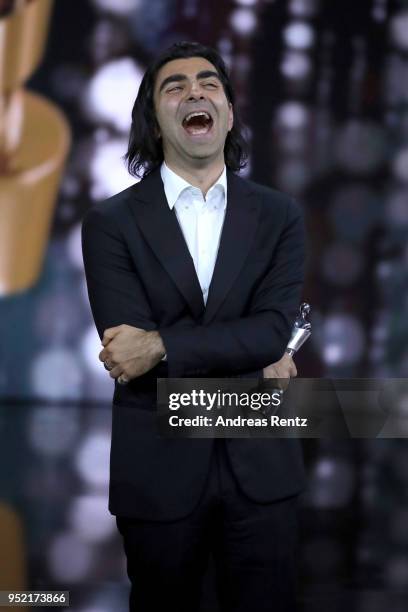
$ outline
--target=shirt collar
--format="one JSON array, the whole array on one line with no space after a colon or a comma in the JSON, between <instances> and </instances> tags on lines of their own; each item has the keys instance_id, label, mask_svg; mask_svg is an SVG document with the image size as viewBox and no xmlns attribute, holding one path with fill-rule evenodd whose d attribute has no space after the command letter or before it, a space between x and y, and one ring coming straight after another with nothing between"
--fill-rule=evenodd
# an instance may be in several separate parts
<instances>
[{"instance_id":1,"label":"shirt collar","mask_svg":"<svg viewBox=\"0 0 408 612\"><path fill-rule=\"evenodd\" d=\"M187 189L197 189L169 168L163 160L160 171L165 193L169 207L172 209L183 191ZM217 184L222 187L224 195L224 206L226 205L227 197L227 184L226 167L225 165L222 173L215 183L210 188L207 193L207 197Z\"/></svg>"}]
</instances>

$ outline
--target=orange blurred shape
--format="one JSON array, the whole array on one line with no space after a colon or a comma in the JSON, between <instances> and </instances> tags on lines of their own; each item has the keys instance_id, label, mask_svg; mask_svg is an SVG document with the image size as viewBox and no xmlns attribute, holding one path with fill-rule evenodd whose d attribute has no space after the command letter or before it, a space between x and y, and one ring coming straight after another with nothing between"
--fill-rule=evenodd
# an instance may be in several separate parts
<instances>
[{"instance_id":1,"label":"orange blurred shape","mask_svg":"<svg viewBox=\"0 0 408 612\"><path fill-rule=\"evenodd\" d=\"M26 559L22 526L18 516L10 507L0 502L0 590L5 591L20 591L27 589L26 580ZM1 610L16 610L16 607L2 607Z\"/></svg>"},{"instance_id":2,"label":"orange blurred shape","mask_svg":"<svg viewBox=\"0 0 408 612\"><path fill-rule=\"evenodd\" d=\"M25 91L22 85L40 63L43 54L53 0L21 0L15 2L12 11L0 19L0 295L11 294L28 288L35 284L40 274L45 253L59 185L70 144L70 129L65 117L54 105L41 96Z\"/></svg>"}]
</instances>

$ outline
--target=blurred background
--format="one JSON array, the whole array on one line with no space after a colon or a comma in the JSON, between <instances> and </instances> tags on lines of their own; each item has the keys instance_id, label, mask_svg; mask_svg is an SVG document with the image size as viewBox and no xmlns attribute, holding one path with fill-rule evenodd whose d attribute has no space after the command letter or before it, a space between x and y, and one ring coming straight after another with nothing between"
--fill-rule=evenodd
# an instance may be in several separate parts
<instances>
[{"instance_id":1,"label":"blurred background","mask_svg":"<svg viewBox=\"0 0 408 612\"><path fill-rule=\"evenodd\" d=\"M128 587L121 544L107 506L112 383L97 358L101 346L89 310L80 244L81 219L90 206L134 183L123 164L134 101L144 71L151 58L177 40L195 40L217 48L229 66L237 94L237 106L246 127L251 153L244 176L294 195L304 208L308 227L308 262L304 296L313 306L313 334L296 359L300 376L342 378L404 378L408 377L408 4L406 0L88 0L79 3L65 0L0 0L0 293L0 542L0 588L70 589L73 612L126 611ZM304 445L310 484L302 500L302 535L299 598L303 612L349 608L361 612L408 610L408 445L404 439L307 440ZM209 574L203 610L216 611ZM407 415L408 395L399 408Z\"/></svg>"}]
</instances>

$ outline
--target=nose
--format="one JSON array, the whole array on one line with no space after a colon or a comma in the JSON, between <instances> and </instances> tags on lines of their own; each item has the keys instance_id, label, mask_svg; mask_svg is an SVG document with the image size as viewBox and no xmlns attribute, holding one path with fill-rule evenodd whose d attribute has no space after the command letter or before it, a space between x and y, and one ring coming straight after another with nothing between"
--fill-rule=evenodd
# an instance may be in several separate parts
<instances>
[{"instance_id":1,"label":"nose","mask_svg":"<svg viewBox=\"0 0 408 612\"><path fill-rule=\"evenodd\" d=\"M190 92L189 90L188 100L191 100L201 98L201 100L204 96L203 95L203 91L198 81L194 81L191 83Z\"/></svg>"}]
</instances>

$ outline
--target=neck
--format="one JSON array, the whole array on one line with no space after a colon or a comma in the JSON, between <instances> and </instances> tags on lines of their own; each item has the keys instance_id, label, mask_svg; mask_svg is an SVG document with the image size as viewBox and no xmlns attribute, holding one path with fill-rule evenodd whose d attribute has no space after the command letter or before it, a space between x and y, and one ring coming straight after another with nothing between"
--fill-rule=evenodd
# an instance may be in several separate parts
<instances>
[{"instance_id":1,"label":"neck","mask_svg":"<svg viewBox=\"0 0 408 612\"><path fill-rule=\"evenodd\" d=\"M190 167L183 164L165 160L166 165L174 172L192 185L198 188L202 191L204 198L211 187L217 180L222 173L225 165L224 159L223 158L206 166L195 168Z\"/></svg>"}]
</instances>

